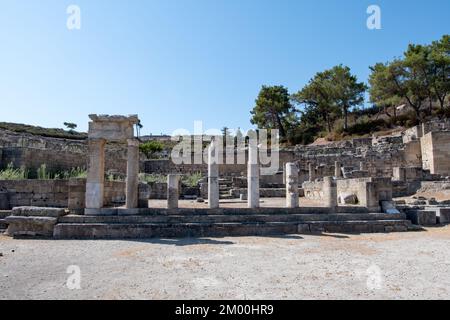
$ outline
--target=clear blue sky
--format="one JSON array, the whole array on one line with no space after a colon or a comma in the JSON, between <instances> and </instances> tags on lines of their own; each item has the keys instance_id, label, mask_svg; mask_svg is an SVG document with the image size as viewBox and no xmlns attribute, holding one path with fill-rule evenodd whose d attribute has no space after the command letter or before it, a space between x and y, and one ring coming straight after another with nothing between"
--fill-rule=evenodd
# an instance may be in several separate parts
<instances>
[{"instance_id":1,"label":"clear blue sky","mask_svg":"<svg viewBox=\"0 0 450 320\"><path fill-rule=\"evenodd\" d=\"M158 1L118 0L0 0L0 121L27 123L49 127L61 127L64 121L76 122L81 130L87 130L88 113L125 114L139 114L144 126L143 134L172 133L174 129L185 128L192 131L194 120L203 120L205 129L226 127L250 129L249 114L261 85L286 85L292 93L298 90L317 72L341 63L348 65L361 80L367 81L369 65L400 56L409 43L428 43L450 32L450 0L411 1L401 0L270 0L162 0ZM382 12L382 30L367 30L366 25L366 8L372 4L380 5ZM71 3L81 7L81 31L69 31L66 27L66 9Z\"/></svg>"}]
</instances>

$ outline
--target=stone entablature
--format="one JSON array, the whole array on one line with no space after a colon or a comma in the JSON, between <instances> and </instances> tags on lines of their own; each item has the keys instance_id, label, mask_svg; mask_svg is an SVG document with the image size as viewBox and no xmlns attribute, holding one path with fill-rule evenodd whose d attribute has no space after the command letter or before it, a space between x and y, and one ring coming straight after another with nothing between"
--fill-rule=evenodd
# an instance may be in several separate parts
<instances>
[{"instance_id":1,"label":"stone entablature","mask_svg":"<svg viewBox=\"0 0 450 320\"><path fill-rule=\"evenodd\" d=\"M93 121L89 122L89 126L88 139L103 139L109 141L119 141L123 142L134 138L134 127L139 121L138 116L136 115L127 116L109 115L89 115L89 118Z\"/></svg>"}]
</instances>

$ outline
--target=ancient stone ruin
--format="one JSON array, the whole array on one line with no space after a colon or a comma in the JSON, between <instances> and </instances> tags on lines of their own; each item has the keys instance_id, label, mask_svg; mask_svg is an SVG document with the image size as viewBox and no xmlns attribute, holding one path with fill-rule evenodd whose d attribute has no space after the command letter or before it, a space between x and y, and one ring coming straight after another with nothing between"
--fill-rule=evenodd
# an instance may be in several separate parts
<instances>
[{"instance_id":1,"label":"ancient stone ruin","mask_svg":"<svg viewBox=\"0 0 450 320\"><path fill-rule=\"evenodd\" d=\"M204 164L176 165L169 159L150 160L143 158L139 151L140 139L134 135L134 126L139 123L138 115L124 116L90 115L88 138L84 141L47 138L1 132L0 166L5 167L9 163L30 168L39 167L38 158L48 164L50 169L78 166L87 168L87 178L43 180L0 180L0 228L6 228L10 236L41 236L59 238L122 238L254 235L323 232L386 232L416 230L423 226L434 226L449 223L450 217L450 122L427 123L390 136L355 139L318 146L300 146L280 151L279 171L271 175L262 175L258 144L249 143L245 150L245 164L220 164L218 142L213 138L206 150L207 160ZM196 186L185 186L182 177L193 172L199 172L203 178ZM139 180L139 173L167 175L166 182L147 182ZM105 179L110 174L124 179Z\"/></svg>"}]
</instances>

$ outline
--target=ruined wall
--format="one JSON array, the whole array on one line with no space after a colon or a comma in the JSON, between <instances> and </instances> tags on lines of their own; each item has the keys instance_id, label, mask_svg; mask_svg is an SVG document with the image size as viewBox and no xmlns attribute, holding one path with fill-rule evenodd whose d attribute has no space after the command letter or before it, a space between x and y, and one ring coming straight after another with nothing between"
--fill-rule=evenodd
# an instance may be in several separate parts
<instances>
[{"instance_id":1,"label":"ruined wall","mask_svg":"<svg viewBox=\"0 0 450 320\"><path fill-rule=\"evenodd\" d=\"M63 208L67 207L68 199L68 180L7 180L5 181L0 181L0 188L6 191L10 208L21 206L59 207Z\"/></svg>"},{"instance_id":2,"label":"ruined wall","mask_svg":"<svg viewBox=\"0 0 450 320\"><path fill-rule=\"evenodd\" d=\"M17 168L22 166L26 167L30 172L31 178L35 177L37 169L44 163L50 172L65 171L78 167L83 168L87 168L88 158L87 141L83 140L73 140L35 136L30 134L18 133L0 129L0 168L5 168L10 162ZM115 143L111 143L106 146L105 166L107 171L115 171L119 173L126 173L126 146Z\"/></svg>"},{"instance_id":3,"label":"ruined wall","mask_svg":"<svg viewBox=\"0 0 450 320\"><path fill-rule=\"evenodd\" d=\"M369 208L369 210L379 210L380 206L380 201L392 201L393 189L390 178L358 178L356 179L337 179L337 192L338 196L345 194L355 194L357 197L359 205L365 207Z\"/></svg>"},{"instance_id":4,"label":"ruined wall","mask_svg":"<svg viewBox=\"0 0 450 320\"><path fill-rule=\"evenodd\" d=\"M150 185L149 183L150 193L150 199L166 200L167 198L167 183L151 183ZM201 196L200 188L196 187L189 187L184 185L180 185L180 189L179 190L180 197L187 196Z\"/></svg>"},{"instance_id":5,"label":"ruined wall","mask_svg":"<svg viewBox=\"0 0 450 320\"><path fill-rule=\"evenodd\" d=\"M441 132L429 132L421 138L422 160L424 170L430 170L431 174L435 174L450 175L450 131L445 131Z\"/></svg>"},{"instance_id":6,"label":"ruined wall","mask_svg":"<svg viewBox=\"0 0 450 320\"><path fill-rule=\"evenodd\" d=\"M83 213L85 206L86 179L70 179L68 182L68 197L67 206L72 212L79 213ZM104 207L116 207L124 204L126 198L125 191L126 183L121 181L104 181Z\"/></svg>"},{"instance_id":7,"label":"ruined wall","mask_svg":"<svg viewBox=\"0 0 450 320\"><path fill-rule=\"evenodd\" d=\"M302 188L304 189L304 194L305 198L312 200L324 200L323 183L323 181L315 181L311 182L307 181L302 184Z\"/></svg>"}]
</instances>

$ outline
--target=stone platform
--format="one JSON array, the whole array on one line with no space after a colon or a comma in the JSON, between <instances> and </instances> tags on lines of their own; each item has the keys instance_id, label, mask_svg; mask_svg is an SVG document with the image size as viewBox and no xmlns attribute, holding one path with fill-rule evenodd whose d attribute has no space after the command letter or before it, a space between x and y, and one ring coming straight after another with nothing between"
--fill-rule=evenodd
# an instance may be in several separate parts
<instances>
[{"instance_id":1,"label":"stone platform","mask_svg":"<svg viewBox=\"0 0 450 320\"><path fill-rule=\"evenodd\" d=\"M54 230L54 237L60 239L117 239L150 238L217 237L232 236L254 236L325 232L336 233L404 232L413 229L411 223L404 214L391 214L355 212L351 213L332 213L323 208L298 208L292 209L272 208L245 209L241 208L223 208L219 209L178 209L174 210L160 209L139 209L136 215L128 215L125 209L116 209L116 215L93 216L79 216L71 215L59 218ZM106 209L110 215L112 209Z\"/></svg>"}]
</instances>

